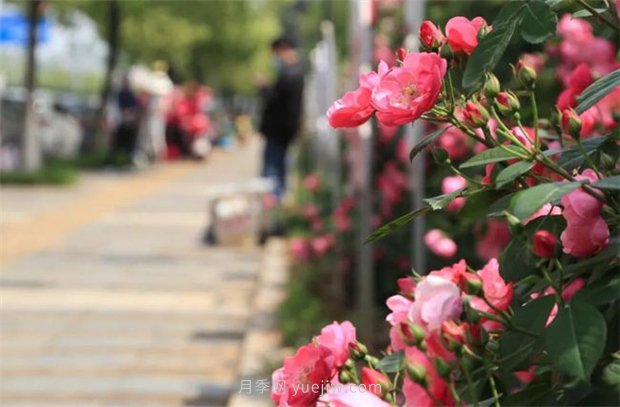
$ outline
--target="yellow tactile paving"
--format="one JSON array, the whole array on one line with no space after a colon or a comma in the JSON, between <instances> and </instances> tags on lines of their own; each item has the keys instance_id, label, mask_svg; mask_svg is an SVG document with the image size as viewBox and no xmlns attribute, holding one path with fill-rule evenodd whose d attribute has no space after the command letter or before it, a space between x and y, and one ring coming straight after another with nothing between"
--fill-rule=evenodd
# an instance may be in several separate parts
<instances>
[{"instance_id":1,"label":"yellow tactile paving","mask_svg":"<svg viewBox=\"0 0 620 407\"><path fill-rule=\"evenodd\" d=\"M5 265L31 253L52 247L73 232L117 208L128 205L156 192L171 182L184 176L197 169L199 164L188 162L163 165L133 176L121 179L112 180L100 188L79 199L68 204L59 206L19 223L9 225L0 237L0 272Z\"/></svg>"}]
</instances>

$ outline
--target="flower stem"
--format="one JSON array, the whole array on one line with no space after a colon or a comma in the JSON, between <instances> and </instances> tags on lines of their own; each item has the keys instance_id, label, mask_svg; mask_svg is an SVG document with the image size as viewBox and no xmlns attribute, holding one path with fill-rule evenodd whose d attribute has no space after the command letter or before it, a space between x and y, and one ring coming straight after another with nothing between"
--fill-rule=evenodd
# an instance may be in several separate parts
<instances>
[{"instance_id":1,"label":"flower stem","mask_svg":"<svg viewBox=\"0 0 620 407\"><path fill-rule=\"evenodd\" d=\"M489 368L488 363L485 362L485 370L487 374L492 393L494 401L494 406L496 407L500 407L499 396L496 385L495 380L491 371Z\"/></svg>"},{"instance_id":2,"label":"flower stem","mask_svg":"<svg viewBox=\"0 0 620 407\"><path fill-rule=\"evenodd\" d=\"M577 2L591 13L592 15L597 17L603 22L610 27L619 32L620 32L620 28L618 25L601 14L592 6L584 0L577 0Z\"/></svg>"},{"instance_id":3,"label":"flower stem","mask_svg":"<svg viewBox=\"0 0 620 407\"><path fill-rule=\"evenodd\" d=\"M534 137L535 138L534 142L537 149L540 147L540 140L538 136L539 118L537 103L535 93L535 89L533 85L529 93L530 100L533 117ZM525 133L526 138L528 133Z\"/></svg>"},{"instance_id":4,"label":"flower stem","mask_svg":"<svg viewBox=\"0 0 620 407\"><path fill-rule=\"evenodd\" d=\"M479 405L476 393L476 389L475 389L471 374L468 368L462 365L461 363L462 370L466 379L468 388L470 393L471 400L473 404L474 407L478 407Z\"/></svg>"}]
</instances>

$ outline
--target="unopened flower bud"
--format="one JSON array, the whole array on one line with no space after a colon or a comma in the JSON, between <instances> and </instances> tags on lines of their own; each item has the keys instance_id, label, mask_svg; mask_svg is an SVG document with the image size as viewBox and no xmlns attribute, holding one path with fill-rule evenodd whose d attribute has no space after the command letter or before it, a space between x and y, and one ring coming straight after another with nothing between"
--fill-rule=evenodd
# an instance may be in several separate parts
<instances>
[{"instance_id":1,"label":"unopened flower bud","mask_svg":"<svg viewBox=\"0 0 620 407\"><path fill-rule=\"evenodd\" d=\"M370 355L366 355L364 358L364 360L368 365L372 366L376 366L380 362L379 359L374 356Z\"/></svg>"},{"instance_id":2,"label":"unopened flower bud","mask_svg":"<svg viewBox=\"0 0 620 407\"><path fill-rule=\"evenodd\" d=\"M407 50L405 48L401 47L397 50L397 56L398 60L402 62L406 58L407 54Z\"/></svg>"},{"instance_id":3,"label":"unopened flower bud","mask_svg":"<svg viewBox=\"0 0 620 407\"><path fill-rule=\"evenodd\" d=\"M437 50L444 43L446 39L437 26L430 21L426 20L421 24L419 32L419 36L420 42L425 49L432 50Z\"/></svg>"},{"instance_id":4,"label":"unopened flower bud","mask_svg":"<svg viewBox=\"0 0 620 407\"><path fill-rule=\"evenodd\" d=\"M470 297L469 296L465 296L463 300L463 306L464 310L465 318L466 321L474 324L479 323L480 319L480 315L478 313L475 309L471 307L470 301Z\"/></svg>"},{"instance_id":5,"label":"unopened flower bud","mask_svg":"<svg viewBox=\"0 0 620 407\"><path fill-rule=\"evenodd\" d=\"M454 54L450 46L447 43L443 45L440 50L440 56L445 59L447 60L451 60L454 56Z\"/></svg>"},{"instance_id":6,"label":"unopened flower bud","mask_svg":"<svg viewBox=\"0 0 620 407\"><path fill-rule=\"evenodd\" d=\"M365 357L368 352L368 350L366 346L357 340L356 342L350 343L349 346L351 356L356 360L361 360Z\"/></svg>"},{"instance_id":7,"label":"unopened flower bud","mask_svg":"<svg viewBox=\"0 0 620 407\"><path fill-rule=\"evenodd\" d=\"M379 392L378 396L383 396L388 392L391 387L391 383L389 378L383 373L373 369L367 367L363 367L361 373L361 382L365 385L367 389L371 389L376 388L376 385L379 385L380 392Z\"/></svg>"},{"instance_id":8,"label":"unopened flower bud","mask_svg":"<svg viewBox=\"0 0 620 407\"><path fill-rule=\"evenodd\" d=\"M347 369L354 369L355 367L355 361L353 359L349 358L350 359L347 359L344 365Z\"/></svg>"},{"instance_id":9,"label":"unopened flower bud","mask_svg":"<svg viewBox=\"0 0 620 407\"><path fill-rule=\"evenodd\" d=\"M546 230L539 230L534 233L533 238L533 251L536 256L543 258L552 258L555 254L557 243L557 237L552 233Z\"/></svg>"},{"instance_id":10,"label":"unopened flower bud","mask_svg":"<svg viewBox=\"0 0 620 407\"><path fill-rule=\"evenodd\" d=\"M427 371L424 365L417 363L408 363L406 367L407 374L410 379L414 382L426 387L427 381Z\"/></svg>"},{"instance_id":11,"label":"unopened flower bud","mask_svg":"<svg viewBox=\"0 0 620 407\"><path fill-rule=\"evenodd\" d=\"M492 99L496 97L499 93L501 89L500 83L498 79L495 75L491 73L486 74L485 82L483 86L483 93L487 98Z\"/></svg>"},{"instance_id":12,"label":"unopened flower bud","mask_svg":"<svg viewBox=\"0 0 620 407\"><path fill-rule=\"evenodd\" d=\"M465 336L466 326L464 323L458 324L454 321L444 321L441 327L441 337L445 340L448 349L452 351L456 351L462 348L465 343Z\"/></svg>"},{"instance_id":13,"label":"unopened flower bud","mask_svg":"<svg viewBox=\"0 0 620 407\"><path fill-rule=\"evenodd\" d=\"M339 373L339 381L344 384L348 383L352 381L352 377L350 373L346 370L344 370Z\"/></svg>"},{"instance_id":14,"label":"unopened flower bud","mask_svg":"<svg viewBox=\"0 0 620 407\"><path fill-rule=\"evenodd\" d=\"M515 68L515 75L524 86L531 88L534 84L537 78L536 72L534 68L526 64L523 60L519 60Z\"/></svg>"},{"instance_id":15,"label":"unopened flower bud","mask_svg":"<svg viewBox=\"0 0 620 407\"><path fill-rule=\"evenodd\" d=\"M476 274L467 272L460 275L460 281L462 289L468 294L472 295L477 296L482 293L482 281L480 277Z\"/></svg>"},{"instance_id":16,"label":"unopened flower bud","mask_svg":"<svg viewBox=\"0 0 620 407\"><path fill-rule=\"evenodd\" d=\"M451 378L451 374L454 368L454 365L450 363L439 357L437 357L434 362L436 370L440 377L449 382Z\"/></svg>"},{"instance_id":17,"label":"unopened flower bud","mask_svg":"<svg viewBox=\"0 0 620 407\"><path fill-rule=\"evenodd\" d=\"M478 33L478 39L482 39L484 37L491 31L491 27L490 27L485 23L481 28Z\"/></svg>"},{"instance_id":18,"label":"unopened flower bud","mask_svg":"<svg viewBox=\"0 0 620 407\"><path fill-rule=\"evenodd\" d=\"M479 103L468 101L465 105L463 112L463 116L466 123L473 128L479 128L483 126L488 122L489 118L489 114L487 110Z\"/></svg>"},{"instance_id":19,"label":"unopened flower bud","mask_svg":"<svg viewBox=\"0 0 620 407\"><path fill-rule=\"evenodd\" d=\"M511 92L499 92L496 97L495 102L496 107L501 114L508 117L519 111L520 107L520 103L517 96Z\"/></svg>"},{"instance_id":20,"label":"unopened flower bud","mask_svg":"<svg viewBox=\"0 0 620 407\"><path fill-rule=\"evenodd\" d=\"M399 325L399 329L400 335L404 343L408 346L416 346L420 344L424 339L426 334L423 328L417 324L410 322L404 322Z\"/></svg>"},{"instance_id":21,"label":"unopened flower bud","mask_svg":"<svg viewBox=\"0 0 620 407\"><path fill-rule=\"evenodd\" d=\"M582 125L580 117L577 114L572 108L562 110L560 125L563 132L572 136L573 138L577 139L580 137L580 133Z\"/></svg>"}]
</instances>

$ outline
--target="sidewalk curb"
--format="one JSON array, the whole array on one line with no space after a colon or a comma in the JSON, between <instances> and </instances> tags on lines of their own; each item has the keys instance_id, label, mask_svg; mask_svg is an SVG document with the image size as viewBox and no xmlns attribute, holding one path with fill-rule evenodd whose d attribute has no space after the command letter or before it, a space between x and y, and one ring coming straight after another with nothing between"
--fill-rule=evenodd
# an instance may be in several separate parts
<instances>
[{"instance_id":1,"label":"sidewalk curb","mask_svg":"<svg viewBox=\"0 0 620 407\"><path fill-rule=\"evenodd\" d=\"M248 323L248 328L243 340L240 361L235 385L227 407L257 407L270 406L274 404L269 398L269 392L258 392L255 385L256 380L267 380L271 383L271 372L266 371L268 365L278 361L281 337L277 324L277 309L286 296L285 287L288 280L288 259L286 255L286 243L285 239L271 238L266 242L255 294L252 303L252 314ZM252 380L252 394L240 393L241 380Z\"/></svg>"}]
</instances>

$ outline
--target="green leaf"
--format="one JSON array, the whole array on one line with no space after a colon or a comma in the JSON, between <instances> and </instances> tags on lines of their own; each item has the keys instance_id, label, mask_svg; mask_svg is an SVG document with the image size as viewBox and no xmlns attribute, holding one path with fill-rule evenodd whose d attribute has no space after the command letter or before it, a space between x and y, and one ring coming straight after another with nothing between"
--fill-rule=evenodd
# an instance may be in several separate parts
<instances>
[{"instance_id":1,"label":"green leaf","mask_svg":"<svg viewBox=\"0 0 620 407\"><path fill-rule=\"evenodd\" d=\"M394 231L402 226L407 224L416 217L424 214L432 210L431 206L426 206L413 211L412 211L382 226L377 229L366 239L365 243L373 242L382 238L388 235Z\"/></svg>"},{"instance_id":2,"label":"green leaf","mask_svg":"<svg viewBox=\"0 0 620 407\"><path fill-rule=\"evenodd\" d=\"M557 316L544 333L545 347L552 364L558 371L587 381L604 350L606 339L606 321L595 306L583 302L573 301L559 310Z\"/></svg>"},{"instance_id":3,"label":"green leaf","mask_svg":"<svg viewBox=\"0 0 620 407\"><path fill-rule=\"evenodd\" d=\"M514 146L505 146L504 148L496 147L488 149L472 157L460 165L460 168L468 168L483 165L490 163L505 161L511 159L519 158L520 149Z\"/></svg>"},{"instance_id":4,"label":"green leaf","mask_svg":"<svg viewBox=\"0 0 620 407\"><path fill-rule=\"evenodd\" d=\"M553 393L551 381L549 379L533 382L523 389L517 392L510 394L503 400L501 405L505 407L521 407L526 406L530 407L535 406L543 406L547 407L555 405L555 398Z\"/></svg>"},{"instance_id":5,"label":"green leaf","mask_svg":"<svg viewBox=\"0 0 620 407\"><path fill-rule=\"evenodd\" d=\"M573 299L574 301L585 302L596 306L601 305L620 299L620 277L614 275L612 278L604 281L599 281L594 284L586 286L576 293Z\"/></svg>"},{"instance_id":6,"label":"green leaf","mask_svg":"<svg viewBox=\"0 0 620 407\"><path fill-rule=\"evenodd\" d=\"M542 184L531 188L525 189L519 192L512 198L510 211L521 221L526 220L545 204L556 200L578 188L583 184L580 182L557 182L553 183Z\"/></svg>"},{"instance_id":7,"label":"green leaf","mask_svg":"<svg viewBox=\"0 0 620 407\"><path fill-rule=\"evenodd\" d=\"M552 11L550 6L543 2L537 1L528 2L522 13L523 19L520 26L521 30L521 35L525 41L536 44L542 42L546 39L554 35L556 30L557 18L556 14Z\"/></svg>"},{"instance_id":8,"label":"green leaf","mask_svg":"<svg viewBox=\"0 0 620 407\"><path fill-rule=\"evenodd\" d=\"M589 17L593 15L589 10L585 9L572 13L573 18L580 18ZM601 14L607 11L607 9L605 8L595 8L594 10L597 14Z\"/></svg>"},{"instance_id":9,"label":"green leaf","mask_svg":"<svg viewBox=\"0 0 620 407\"><path fill-rule=\"evenodd\" d=\"M605 178L593 184L593 186L599 189L608 190L620 190L620 175L615 175L617 176L613 176L606 178Z\"/></svg>"},{"instance_id":10,"label":"green leaf","mask_svg":"<svg viewBox=\"0 0 620 407\"><path fill-rule=\"evenodd\" d=\"M449 193L430 198L424 200L424 202L428 204L433 210L440 210L447 206L451 202L456 198L460 196L463 196L466 189L460 189Z\"/></svg>"},{"instance_id":11,"label":"green leaf","mask_svg":"<svg viewBox=\"0 0 620 407\"><path fill-rule=\"evenodd\" d=\"M535 273L536 269L536 259L533 255L527 237L520 235L513 238L502 252L499 259L500 271L503 278L508 281L518 281Z\"/></svg>"},{"instance_id":12,"label":"green leaf","mask_svg":"<svg viewBox=\"0 0 620 407\"><path fill-rule=\"evenodd\" d=\"M410 162L414 159L416 155L422 151L442 135L446 131L447 131L449 127L445 127L434 132L427 136L419 143L413 147L409 154Z\"/></svg>"},{"instance_id":13,"label":"green leaf","mask_svg":"<svg viewBox=\"0 0 620 407\"><path fill-rule=\"evenodd\" d=\"M395 373L401 370L405 367L406 359L403 351L397 351L382 358L377 365L377 368L387 373Z\"/></svg>"},{"instance_id":14,"label":"green leaf","mask_svg":"<svg viewBox=\"0 0 620 407\"><path fill-rule=\"evenodd\" d=\"M511 202L514 197L518 192L514 192L503 196L491 204L488 211L488 216L493 217L504 216L504 211L506 211L510 208Z\"/></svg>"},{"instance_id":15,"label":"green leaf","mask_svg":"<svg viewBox=\"0 0 620 407\"><path fill-rule=\"evenodd\" d=\"M514 33L520 18L519 13L523 6L522 4L513 5L520 2L510 2L500 13L500 15L493 24L493 29L479 41L479 44L470 57L464 72L462 80L462 87L470 91L481 85L485 73L492 71L501 58Z\"/></svg>"},{"instance_id":16,"label":"green leaf","mask_svg":"<svg viewBox=\"0 0 620 407\"><path fill-rule=\"evenodd\" d=\"M620 86L620 68L599 79L586 88L583 92L577 99L578 105L575 110L579 115L594 105L617 87Z\"/></svg>"},{"instance_id":17,"label":"green leaf","mask_svg":"<svg viewBox=\"0 0 620 407\"><path fill-rule=\"evenodd\" d=\"M562 150L562 154L558 161L558 165L565 169L569 170L582 165L585 159L584 155L578 145L570 148ZM604 137L594 137L582 141L583 147L587 154L591 156L608 138Z\"/></svg>"},{"instance_id":18,"label":"green leaf","mask_svg":"<svg viewBox=\"0 0 620 407\"><path fill-rule=\"evenodd\" d=\"M532 347L538 339L537 337L512 330L508 330L500 341L500 353L502 357L501 367L507 371L512 371L523 364L528 365ZM519 328L526 329L534 335L540 335L544 328L549 315L555 303L555 299L553 295L546 295L538 298L521 307L516 308L512 321L513 325Z\"/></svg>"},{"instance_id":19,"label":"green leaf","mask_svg":"<svg viewBox=\"0 0 620 407\"><path fill-rule=\"evenodd\" d=\"M505 168L499 173L496 179L496 187L499 188L511 182L520 176L527 172L534 166L534 162L526 161L521 161Z\"/></svg>"}]
</instances>

